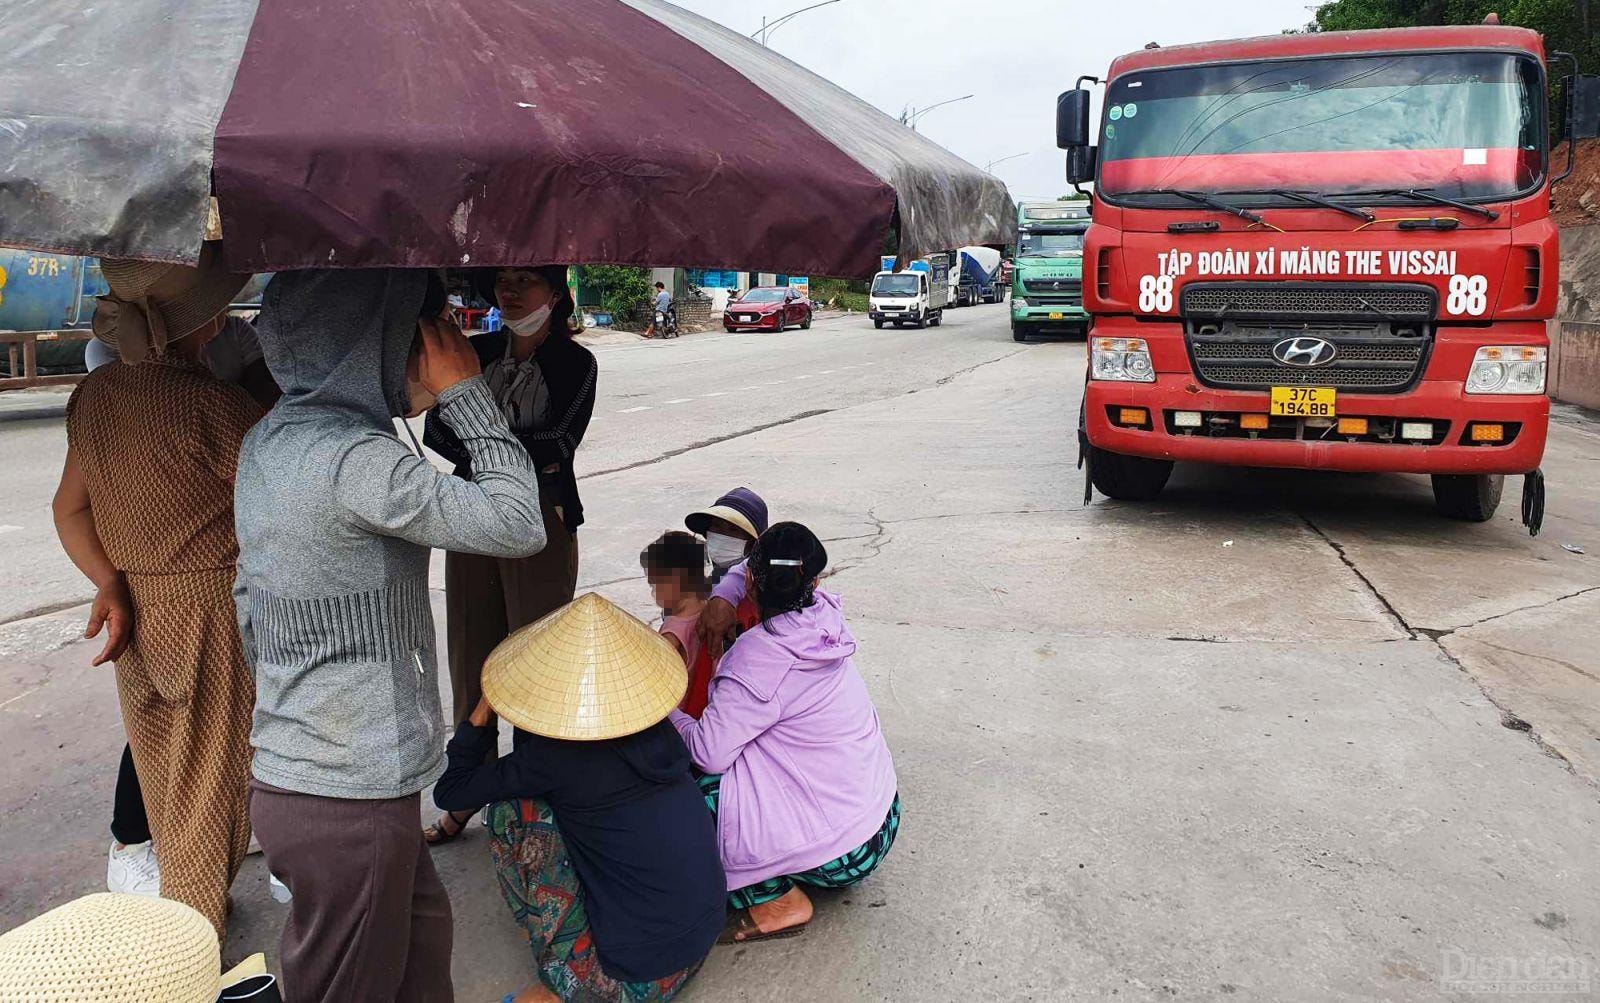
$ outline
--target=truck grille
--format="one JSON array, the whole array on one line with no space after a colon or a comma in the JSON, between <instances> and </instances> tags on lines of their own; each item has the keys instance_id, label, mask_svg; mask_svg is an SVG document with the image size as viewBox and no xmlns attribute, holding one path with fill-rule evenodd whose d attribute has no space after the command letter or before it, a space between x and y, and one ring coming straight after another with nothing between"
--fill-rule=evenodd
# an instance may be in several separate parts
<instances>
[{"instance_id":1,"label":"truck grille","mask_svg":"<svg viewBox=\"0 0 1600 1003\"><path fill-rule=\"evenodd\" d=\"M1196 374L1205 385L1227 389L1262 389L1274 386L1318 386L1372 393L1393 393L1408 389L1420 373L1431 341L1419 328L1392 329L1389 324L1360 328L1302 325L1291 327L1243 326L1230 323L1189 330L1188 343ZM1311 368L1288 365L1274 357L1273 347L1288 338L1318 338L1335 346L1336 353L1331 363Z\"/></svg>"},{"instance_id":2,"label":"truck grille","mask_svg":"<svg viewBox=\"0 0 1600 1003\"><path fill-rule=\"evenodd\" d=\"M1397 283L1295 283L1219 282L1190 284L1183 289L1180 302L1194 372L1202 383L1215 388L1260 390L1274 386L1320 386L1369 393L1397 393L1410 389L1421 374L1430 349L1437 298L1432 286ZM1311 367L1286 364L1274 356L1274 347L1287 339L1319 339L1334 346L1333 360Z\"/></svg>"},{"instance_id":3,"label":"truck grille","mask_svg":"<svg viewBox=\"0 0 1600 1003\"><path fill-rule=\"evenodd\" d=\"M1059 278L1057 279L1027 279L1022 282L1023 294L1030 304L1043 305L1064 305L1077 306L1082 304L1082 278Z\"/></svg>"},{"instance_id":4,"label":"truck grille","mask_svg":"<svg viewBox=\"0 0 1600 1003\"><path fill-rule=\"evenodd\" d=\"M1436 292L1431 286L1393 283L1272 283L1228 282L1188 284L1182 291L1181 306L1184 317L1196 320L1215 318L1313 320L1338 319L1432 321L1436 311Z\"/></svg>"}]
</instances>

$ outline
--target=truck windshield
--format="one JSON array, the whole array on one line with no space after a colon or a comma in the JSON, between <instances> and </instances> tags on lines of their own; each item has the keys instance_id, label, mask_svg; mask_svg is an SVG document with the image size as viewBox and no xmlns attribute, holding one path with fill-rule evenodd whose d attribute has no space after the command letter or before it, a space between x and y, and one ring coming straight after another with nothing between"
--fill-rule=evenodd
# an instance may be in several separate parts
<instances>
[{"instance_id":1,"label":"truck windshield","mask_svg":"<svg viewBox=\"0 0 1600 1003\"><path fill-rule=\"evenodd\" d=\"M1439 52L1267 61L1141 71L1119 77L1109 85L1102 121L1098 191L1118 202L1121 195L1137 204L1182 204L1155 191L1236 192L1241 189L1314 188L1324 193L1382 189L1426 189L1457 200L1508 196L1535 187L1544 170L1543 87L1538 66L1531 57L1493 52ZM1257 205L1278 200L1265 193L1247 201Z\"/></svg>"},{"instance_id":2,"label":"truck windshield","mask_svg":"<svg viewBox=\"0 0 1600 1003\"><path fill-rule=\"evenodd\" d=\"M880 275L875 278L871 290L873 294L892 296L912 296L917 294L919 290L919 281L917 276L912 274L897 274L893 275Z\"/></svg>"},{"instance_id":3,"label":"truck windshield","mask_svg":"<svg viewBox=\"0 0 1600 1003\"><path fill-rule=\"evenodd\" d=\"M1081 254L1083 239L1083 233L1056 233L1022 232L1019 236L1017 257L1057 256L1067 254Z\"/></svg>"}]
</instances>

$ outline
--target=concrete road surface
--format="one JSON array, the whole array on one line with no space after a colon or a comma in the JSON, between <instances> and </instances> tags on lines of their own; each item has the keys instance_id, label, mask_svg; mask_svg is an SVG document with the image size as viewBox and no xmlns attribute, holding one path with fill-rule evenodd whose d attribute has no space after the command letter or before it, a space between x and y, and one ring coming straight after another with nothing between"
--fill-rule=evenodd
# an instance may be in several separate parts
<instances>
[{"instance_id":1,"label":"concrete road surface","mask_svg":"<svg viewBox=\"0 0 1600 1003\"><path fill-rule=\"evenodd\" d=\"M707 335L599 350L602 396L583 453L582 583L650 617L636 554L691 506L744 483L824 537L899 772L905 815L899 841L879 873L854 891L818 897L817 919L801 939L717 950L683 998L694 1000L1247 999L1470 999L1479 990L1563 989L1549 998L1586 998L1600 980L1600 425L1563 411L1547 457L1551 508L1543 535L1530 539L1516 522L1517 483L1495 521L1473 526L1437 520L1424 478L1183 469L1157 503L1083 502L1073 431L1085 358L1081 343L1013 344L1002 305L951 311L943 328L896 332L844 317L784 335ZM10 505L0 524L0 761L0 929L102 884L111 793L122 734L111 680L69 636L82 624L80 602L88 592L54 545L46 507L63 446L58 393L0 398L0 447ZM462 1000L492 1000L528 981L530 953L503 913L480 828L434 854L454 897L456 981ZM227 957L274 948L284 909L269 899L261 857L250 857L238 882Z\"/></svg>"}]
</instances>

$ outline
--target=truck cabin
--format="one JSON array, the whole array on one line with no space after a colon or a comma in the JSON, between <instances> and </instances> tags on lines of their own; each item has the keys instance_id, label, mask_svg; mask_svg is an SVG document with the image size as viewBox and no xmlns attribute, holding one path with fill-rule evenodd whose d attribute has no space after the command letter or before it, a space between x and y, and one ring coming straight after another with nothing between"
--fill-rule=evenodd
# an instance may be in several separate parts
<instances>
[{"instance_id":1,"label":"truck cabin","mask_svg":"<svg viewBox=\"0 0 1600 1003\"><path fill-rule=\"evenodd\" d=\"M920 271L908 271L906 272L880 272L875 276L871 289L871 295L876 297L893 298L915 297L926 290L927 273Z\"/></svg>"},{"instance_id":2,"label":"truck cabin","mask_svg":"<svg viewBox=\"0 0 1600 1003\"><path fill-rule=\"evenodd\" d=\"M1115 60L1106 83L1097 145L1090 145L1087 90L1068 91L1058 105L1058 139L1068 151L1069 180L1094 181L1097 200L1127 210L1194 207L1196 194L1227 203L1226 210L1319 205L1306 199L1329 199L1356 207L1440 207L1440 197L1478 207L1534 197L1541 192L1550 168L1546 57L1541 36L1526 29L1487 25L1278 36L1143 50Z\"/></svg>"},{"instance_id":3,"label":"truck cabin","mask_svg":"<svg viewBox=\"0 0 1600 1003\"><path fill-rule=\"evenodd\" d=\"M1016 254L1017 259L1038 258L1071 257L1081 256L1086 228L1081 225L1070 229L1041 225L1019 230Z\"/></svg>"}]
</instances>

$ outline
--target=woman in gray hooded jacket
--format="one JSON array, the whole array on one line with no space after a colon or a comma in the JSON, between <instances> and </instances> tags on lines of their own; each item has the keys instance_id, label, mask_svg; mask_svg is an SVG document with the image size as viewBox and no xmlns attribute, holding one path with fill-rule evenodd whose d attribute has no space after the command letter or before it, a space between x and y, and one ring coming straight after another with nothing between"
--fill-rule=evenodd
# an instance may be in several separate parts
<instances>
[{"instance_id":1,"label":"woman in gray hooded jacket","mask_svg":"<svg viewBox=\"0 0 1600 1003\"><path fill-rule=\"evenodd\" d=\"M451 908L418 828L419 792L442 773L444 737L427 575L431 547L510 558L534 554L546 544L536 471L490 394L467 339L448 320L421 320L429 272L386 269L279 273L267 289L257 330L266 361L284 396L246 438L240 453L234 501L241 559L236 593L243 644L257 680L251 817L270 870L287 884L293 897L280 949L285 980L297 1000L450 999ZM472 457L472 480L440 473L396 437L393 418L421 412L430 398Z\"/></svg>"}]
</instances>

